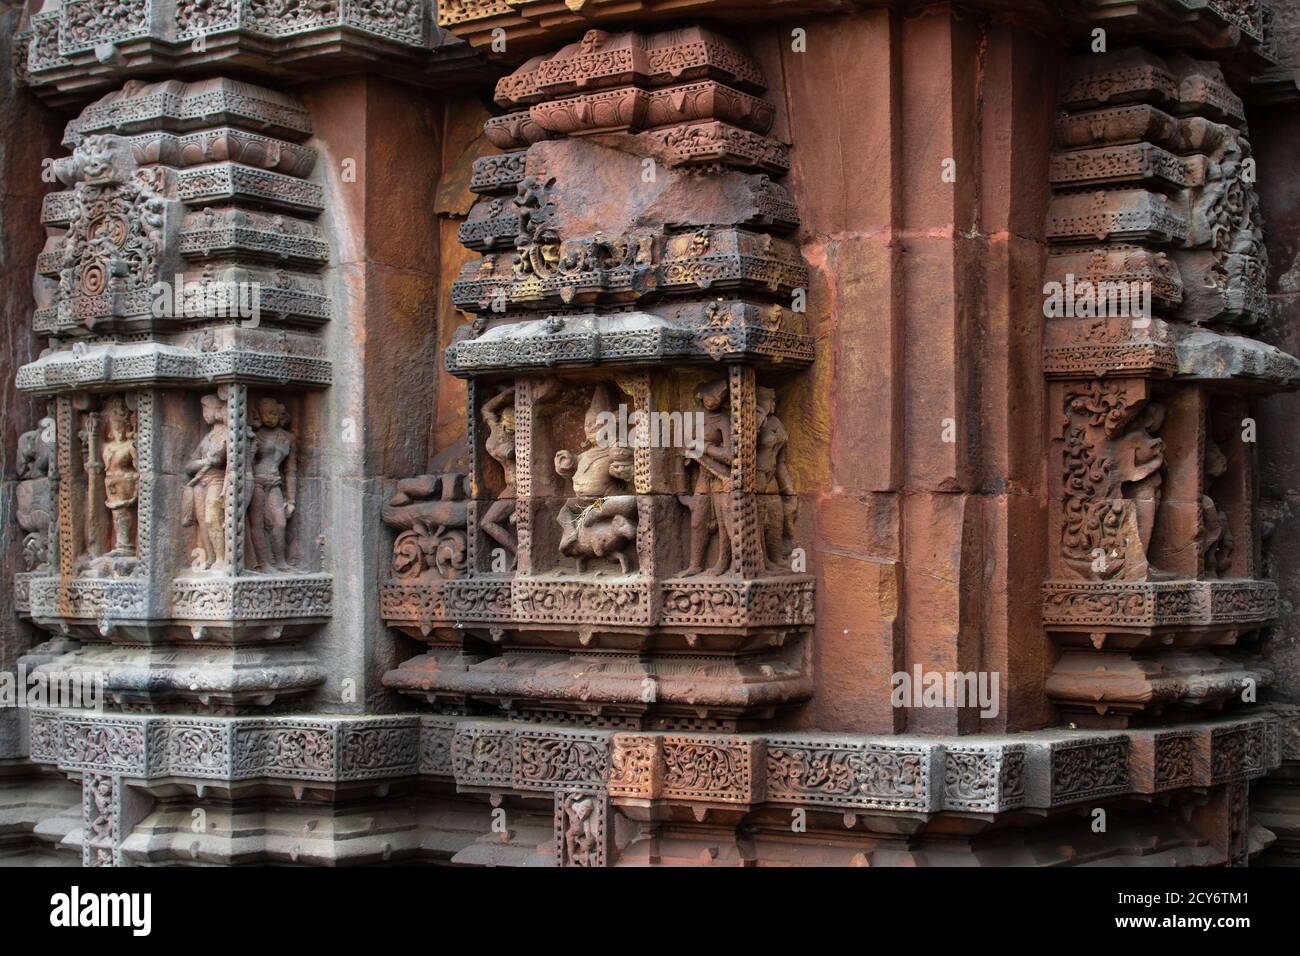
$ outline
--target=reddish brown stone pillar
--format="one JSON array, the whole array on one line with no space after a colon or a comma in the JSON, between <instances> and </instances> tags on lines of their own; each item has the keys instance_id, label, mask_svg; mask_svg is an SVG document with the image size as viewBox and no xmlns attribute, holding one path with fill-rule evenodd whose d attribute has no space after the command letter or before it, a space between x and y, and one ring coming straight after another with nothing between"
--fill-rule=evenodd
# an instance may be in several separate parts
<instances>
[{"instance_id":1,"label":"reddish brown stone pillar","mask_svg":"<svg viewBox=\"0 0 1300 956\"><path fill-rule=\"evenodd\" d=\"M1032 598L1042 560L1042 430L1038 308L1046 192L1046 133L1053 97L1043 42L1012 27L995 26L937 7L915 17L880 11L849 19L814 20L808 41L816 56L791 51L784 31L772 31L763 48L786 74L789 134L797 144L792 180L808 203L802 232L816 290L827 304L826 361L810 376L806 474L817 491L821 621L815 647L818 687L811 718L822 728L874 732L966 733L1041 726L1049 717L1040 692L1048 665ZM893 674L995 670L1000 674L997 716L892 707ZM824 433L831 452L828 463L813 448Z\"/></svg>"}]
</instances>

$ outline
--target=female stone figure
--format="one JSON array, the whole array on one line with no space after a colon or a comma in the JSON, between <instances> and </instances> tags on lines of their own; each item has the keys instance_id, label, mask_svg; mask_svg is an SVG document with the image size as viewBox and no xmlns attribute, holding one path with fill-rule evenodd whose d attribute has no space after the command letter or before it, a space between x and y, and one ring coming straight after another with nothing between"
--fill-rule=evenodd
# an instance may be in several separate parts
<instances>
[{"instance_id":1,"label":"female stone figure","mask_svg":"<svg viewBox=\"0 0 1300 956\"><path fill-rule=\"evenodd\" d=\"M482 417L489 430L484 449L490 457L501 465L504 475L504 487L478 524L481 529L513 558L516 552L516 537L510 527L515 521L515 423L514 388L508 388L485 403L481 410Z\"/></svg>"},{"instance_id":2,"label":"female stone figure","mask_svg":"<svg viewBox=\"0 0 1300 956\"><path fill-rule=\"evenodd\" d=\"M188 505L183 507L185 525L197 524L196 549L201 552L200 565L203 571L225 561L224 511L228 430L225 419L226 413L225 402L213 393L201 398L203 420L210 428L200 441L185 469L190 478L187 488Z\"/></svg>"},{"instance_id":3,"label":"female stone figure","mask_svg":"<svg viewBox=\"0 0 1300 956\"><path fill-rule=\"evenodd\" d=\"M248 521L250 542L254 553L254 567L260 570L286 570L290 568L286 550L287 523L296 509L296 461L294 436L287 428L288 418L285 406L272 396L262 396L257 403L258 424L251 452L253 479Z\"/></svg>"},{"instance_id":4,"label":"female stone figure","mask_svg":"<svg viewBox=\"0 0 1300 956\"><path fill-rule=\"evenodd\" d=\"M139 475L133 416L123 399L115 396L106 402L104 413L106 422L107 439L101 449L101 457L104 467L105 503L111 514L113 533L113 547L108 557L134 557L136 553L135 542L135 508L138 498Z\"/></svg>"},{"instance_id":5,"label":"female stone figure","mask_svg":"<svg viewBox=\"0 0 1300 956\"><path fill-rule=\"evenodd\" d=\"M16 499L17 504L16 515L19 526L25 534L23 545L24 568L28 571L43 570L48 567L49 555L48 535L55 513L50 484L49 469L54 427L54 419L47 417L40 421L37 429L22 434L19 439L18 448Z\"/></svg>"}]
</instances>

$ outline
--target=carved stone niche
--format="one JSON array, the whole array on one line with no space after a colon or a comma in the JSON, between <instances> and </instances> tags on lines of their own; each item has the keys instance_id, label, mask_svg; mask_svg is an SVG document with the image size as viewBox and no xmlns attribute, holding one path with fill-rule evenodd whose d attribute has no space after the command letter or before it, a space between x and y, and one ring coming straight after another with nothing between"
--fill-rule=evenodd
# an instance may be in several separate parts
<instances>
[{"instance_id":1,"label":"carved stone niche","mask_svg":"<svg viewBox=\"0 0 1300 956\"><path fill-rule=\"evenodd\" d=\"M173 572L170 596L172 620L201 639L242 643L304 633L330 616L332 582L321 566L320 540L323 508L320 451L308 438L322 432L312 419L317 407L308 397L277 390L254 390L236 384L207 394L187 393L186 404L198 410L190 428L176 438L176 461L184 463L169 477L172 500L171 523Z\"/></svg>"},{"instance_id":2,"label":"carved stone niche","mask_svg":"<svg viewBox=\"0 0 1300 956\"><path fill-rule=\"evenodd\" d=\"M1062 652L1047 684L1049 696L1080 724L1121 726L1157 715L1226 706L1269 678L1247 645L1276 614L1277 588L1259 579L1251 397L1300 386L1300 361L1241 333L1266 316L1263 293L1266 266L1241 105L1216 64L1128 49L1111 54L1077 56L1065 69L1048 232L1052 245L1046 287L1045 368L1055 429L1049 479L1052 525L1042 621Z\"/></svg>"},{"instance_id":3,"label":"carved stone niche","mask_svg":"<svg viewBox=\"0 0 1300 956\"><path fill-rule=\"evenodd\" d=\"M767 173L751 171L775 108L762 97L762 72L737 44L700 27L652 34L590 33L552 56L528 62L498 86L498 101L512 112L489 123L493 143L516 152L482 161L473 186L484 194L461 230L462 242L485 253L464 267L452 289L453 302L472 316L445 352L447 370L470 381L464 468L401 481L383 516L398 531L392 577L381 593L385 621L433 647L385 676L386 684L444 708L467 710L485 703L528 713L620 726L692 724L732 728L809 695L807 632L812 623L813 581L793 551L809 531L789 469L780 406L792 375L813 359L804 316L808 271L788 234L799 222L790 194ZM700 126L731 128L738 152L671 156L659 136Z\"/></svg>"},{"instance_id":4,"label":"carved stone niche","mask_svg":"<svg viewBox=\"0 0 1300 956\"><path fill-rule=\"evenodd\" d=\"M401 482L383 514L396 530L392 579L383 589L382 606L387 623L431 644L432 650L386 676L388 684L441 704L463 707L476 699L518 698L526 684L546 689L546 709L565 710L584 686L607 719L638 720L645 714L686 709L673 698L694 691L698 712L737 719L755 709L754 689L777 702L806 683L804 638L811 620L811 578L791 570L793 545L808 533L790 477L775 389L757 385L753 369L734 364L724 378L709 368L474 379L471 408L477 411L470 474L443 472Z\"/></svg>"}]
</instances>

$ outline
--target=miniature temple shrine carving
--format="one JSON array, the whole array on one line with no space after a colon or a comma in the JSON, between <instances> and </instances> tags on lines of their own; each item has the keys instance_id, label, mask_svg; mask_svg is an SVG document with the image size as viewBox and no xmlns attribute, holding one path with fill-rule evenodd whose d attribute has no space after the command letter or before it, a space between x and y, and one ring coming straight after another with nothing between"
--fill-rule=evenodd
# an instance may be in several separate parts
<instances>
[{"instance_id":1,"label":"miniature temple shrine carving","mask_svg":"<svg viewBox=\"0 0 1300 956\"><path fill-rule=\"evenodd\" d=\"M1039 3L735 0L460 0L297 4L34 0L0 20L14 57L4 84L8 197L0 260L23 265L5 300L0 475L0 667L76 693L0 713L0 861L98 866L421 863L558 867L812 865L1295 865L1300 859L1300 559L1295 421L1300 380L1300 202L1292 185L1300 117L1300 5L1288 0Z\"/></svg>"}]
</instances>

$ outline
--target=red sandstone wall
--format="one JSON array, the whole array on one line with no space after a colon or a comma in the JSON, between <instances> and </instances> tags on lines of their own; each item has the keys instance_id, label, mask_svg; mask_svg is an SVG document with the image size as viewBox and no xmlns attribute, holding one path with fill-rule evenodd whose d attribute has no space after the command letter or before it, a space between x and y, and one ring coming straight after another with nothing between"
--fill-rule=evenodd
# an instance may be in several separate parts
<instances>
[{"instance_id":1,"label":"red sandstone wall","mask_svg":"<svg viewBox=\"0 0 1300 956\"><path fill-rule=\"evenodd\" d=\"M1057 52L1047 40L976 16L953 18L942 8L907 18L884 10L807 21L809 55L791 51L789 26L764 27L746 37L775 91L784 89L773 134L795 143L789 182L804 221L798 237L813 274L808 316L819 350L811 371L792 380L781 400L795 476L815 523L808 562L819 578L813 701L788 717L789 724L832 731L966 733L1036 728L1051 722L1043 688L1053 652L1038 622L1038 595L1045 559L1045 400L1040 366L1043 241ZM437 193L439 346L445 348L460 318L450 303L450 285L469 253L456 239L455 229L473 201L465 186L473 158L494 151L478 133L488 113L475 98L450 98L441 117L443 180ZM971 710L900 709L890 706L890 675L916 665L928 670L999 671L1001 698L998 717L983 721ZM446 448L463 435L464 384L440 372L433 448ZM956 183L941 181L943 161L956 160ZM951 417L956 441L943 440Z\"/></svg>"},{"instance_id":2,"label":"red sandstone wall","mask_svg":"<svg viewBox=\"0 0 1300 956\"><path fill-rule=\"evenodd\" d=\"M804 220L800 236L814 275L809 309L820 352L787 415L798 480L817 512L813 565L820 578L815 642L816 694L799 723L837 731L950 733L1033 728L1049 721L1041 687L1052 660L1036 614L1045 547L1044 399L1040 369L1042 235L1047 199L1046 166L1054 99L1053 49L1024 31L938 11L908 18L880 11L811 21L807 43L817 56L791 52L788 28L770 28L750 40L775 89L787 89L775 132L795 143L790 184ZM890 674L919 664L927 670L999 670L1003 700L996 720L930 708L909 713L890 706ZM955 159L956 182L941 181L943 163ZM955 441L944 441L944 419L953 419Z\"/></svg>"}]
</instances>

